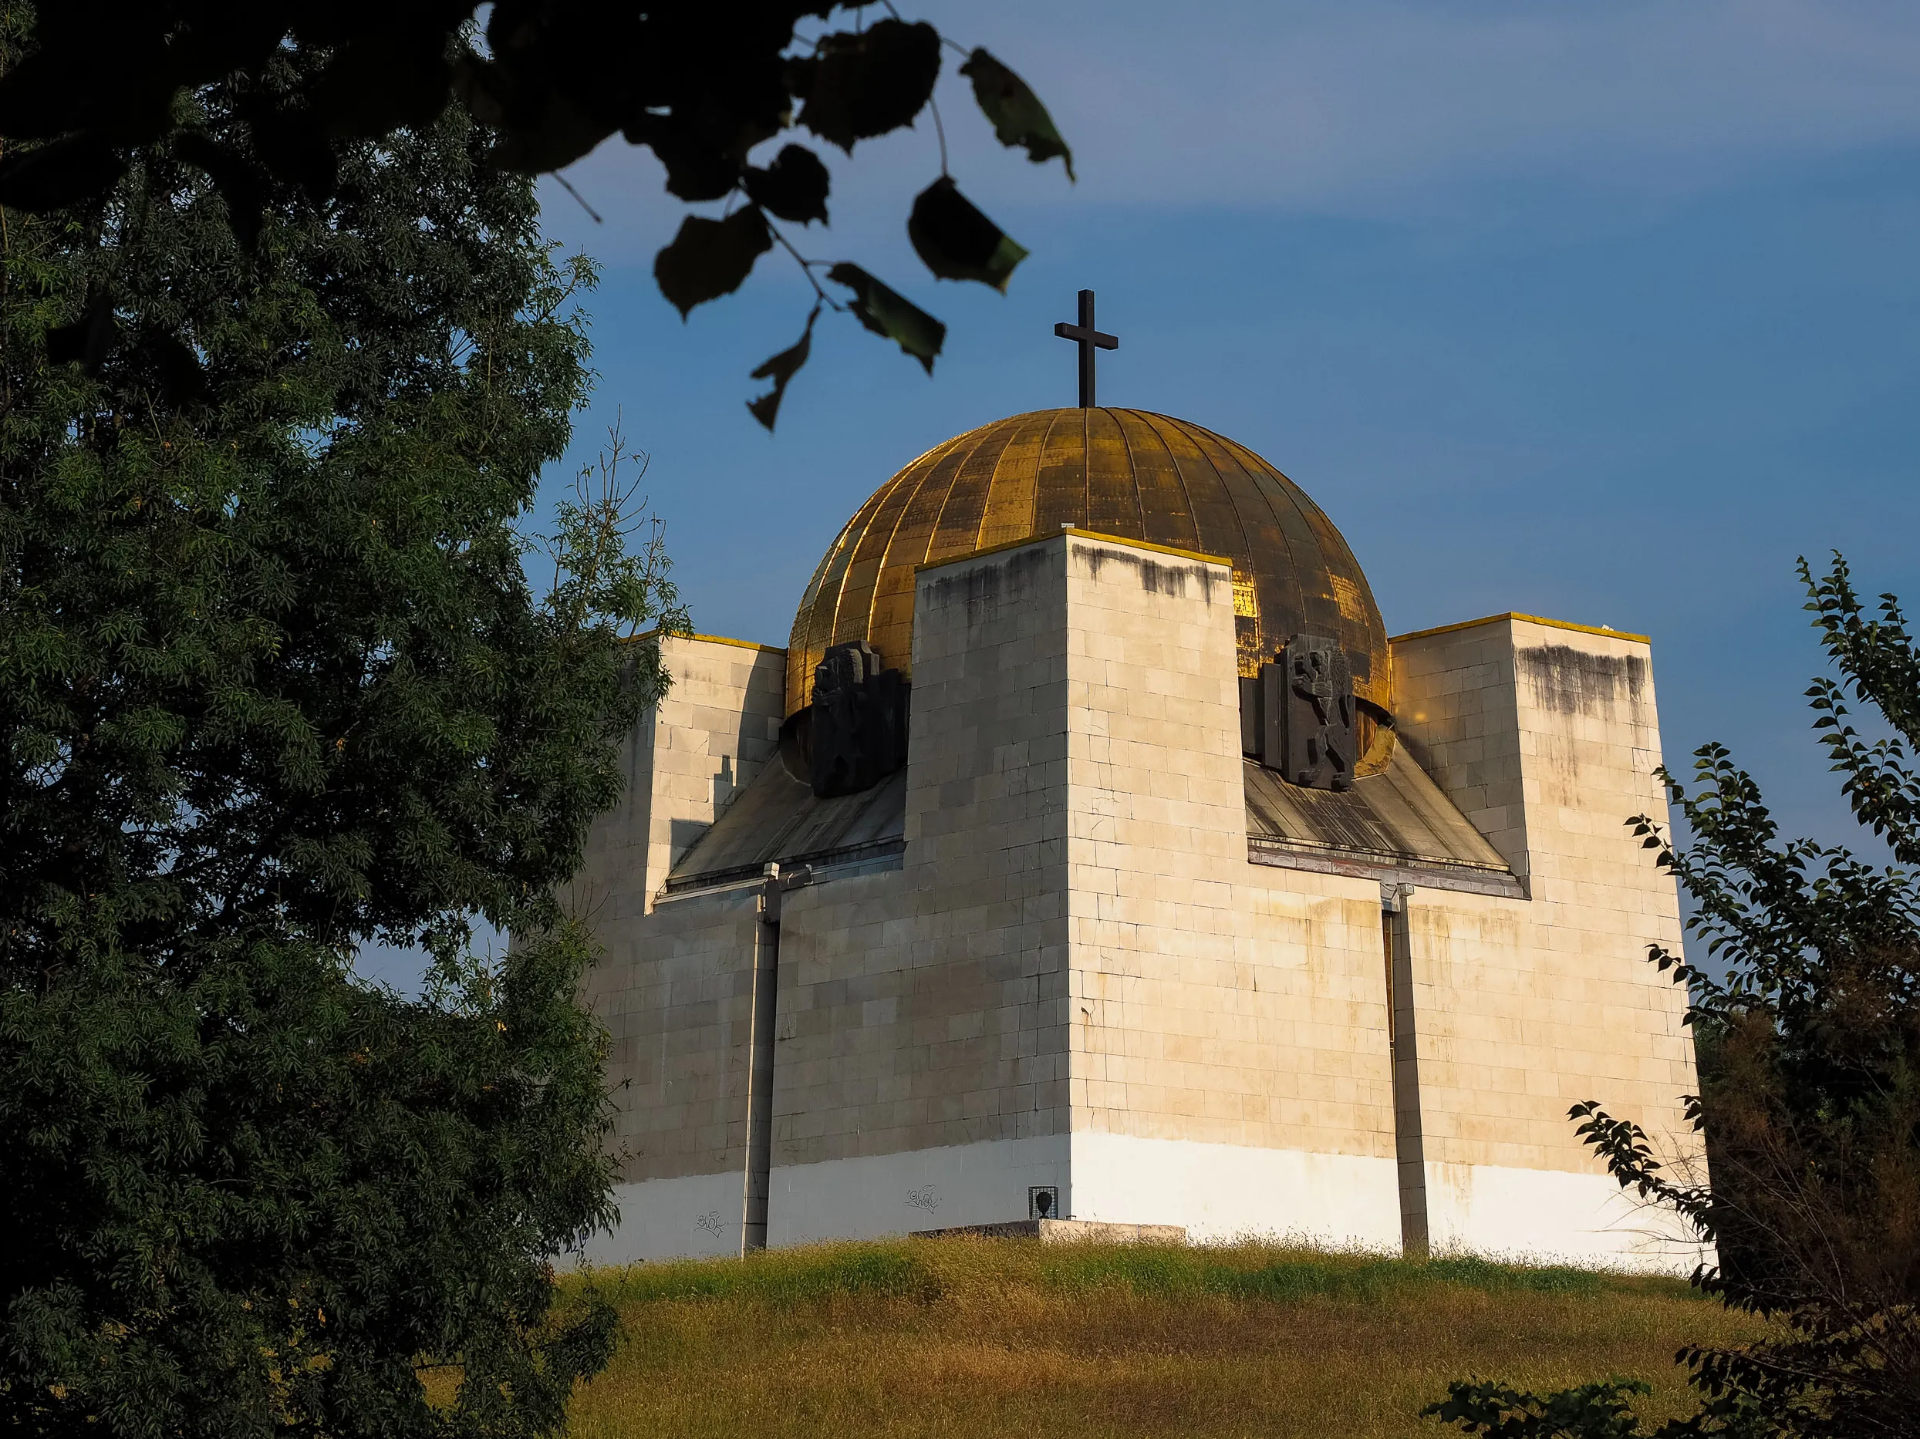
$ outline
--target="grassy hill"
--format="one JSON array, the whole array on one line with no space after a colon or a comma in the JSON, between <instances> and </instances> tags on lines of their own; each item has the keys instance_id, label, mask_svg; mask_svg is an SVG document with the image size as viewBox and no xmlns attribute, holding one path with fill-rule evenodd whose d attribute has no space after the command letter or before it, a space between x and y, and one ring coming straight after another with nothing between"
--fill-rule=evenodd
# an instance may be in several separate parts
<instances>
[{"instance_id":1,"label":"grassy hill","mask_svg":"<svg viewBox=\"0 0 1920 1439\"><path fill-rule=\"evenodd\" d=\"M589 1276L621 1309L628 1337L609 1371L577 1395L572 1412L577 1439L829 1436L1019 1436L1023 1439L1155 1436L1437 1436L1451 1432L1416 1414L1457 1376L1501 1377L1531 1387L1557 1387L1619 1373L1657 1386L1643 1413L1663 1417L1685 1402L1673 1352L1686 1341L1743 1341L1761 1330L1674 1281L1444 1259L1423 1264L1248 1245L1230 1248L1047 1246L1018 1241L941 1240L829 1246L722 1261L637 1266Z\"/></svg>"}]
</instances>

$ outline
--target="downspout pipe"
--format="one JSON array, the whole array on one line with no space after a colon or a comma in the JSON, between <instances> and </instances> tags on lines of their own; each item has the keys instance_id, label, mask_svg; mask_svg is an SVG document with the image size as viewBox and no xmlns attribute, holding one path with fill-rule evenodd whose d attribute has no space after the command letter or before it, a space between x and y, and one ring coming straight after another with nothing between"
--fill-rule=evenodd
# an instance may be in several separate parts
<instances>
[{"instance_id":1,"label":"downspout pipe","mask_svg":"<svg viewBox=\"0 0 1920 1439\"><path fill-rule=\"evenodd\" d=\"M1430 1253L1430 1230L1425 1163L1418 1044L1418 1018L1415 1007L1408 909L1415 887L1410 884L1381 883L1382 929L1385 963L1396 1160L1403 1256L1412 1259L1425 1259Z\"/></svg>"},{"instance_id":2,"label":"downspout pipe","mask_svg":"<svg viewBox=\"0 0 1920 1439\"><path fill-rule=\"evenodd\" d=\"M785 868L777 862L767 863L757 898L751 973L745 1161L740 1251L742 1255L767 1248L779 960L783 898L786 891L812 883L813 875L808 867Z\"/></svg>"}]
</instances>

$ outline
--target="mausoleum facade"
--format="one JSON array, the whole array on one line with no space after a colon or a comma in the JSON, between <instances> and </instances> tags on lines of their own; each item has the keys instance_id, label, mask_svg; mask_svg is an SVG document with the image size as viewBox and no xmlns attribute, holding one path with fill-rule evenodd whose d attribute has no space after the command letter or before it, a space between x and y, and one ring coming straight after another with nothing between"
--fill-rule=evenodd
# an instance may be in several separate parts
<instances>
[{"instance_id":1,"label":"mausoleum facade","mask_svg":"<svg viewBox=\"0 0 1920 1439\"><path fill-rule=\"evenodd\" d=\"M1143 411L1075 409L1021 415L953 439L900 471L847 523L807 587L786 648L698 635L661 639L673 689L635 730L625 800L597 823L572 901L604 946L588 996L612 1034L622 1223L590 1253L614 1262L1043 1219L1178 1228L1194 1241L1263 1236L1398 1252L1461 1251L1686 1272L1699 1256L1613 1182L1579 1142L1566 1111L1587 1098L1636 1119L1672 1158L1700 1163L1681 1105L1695 1078L1681 994L1645 961L1647 945L1681 946L1677 893L1627 827L1631 816L1664 813L1653 677L1645 637L1511 613L1389 638L1362 571L1331 521L1291 481L1246 449L1193 425Z\"/></svg>"}]
</instances>

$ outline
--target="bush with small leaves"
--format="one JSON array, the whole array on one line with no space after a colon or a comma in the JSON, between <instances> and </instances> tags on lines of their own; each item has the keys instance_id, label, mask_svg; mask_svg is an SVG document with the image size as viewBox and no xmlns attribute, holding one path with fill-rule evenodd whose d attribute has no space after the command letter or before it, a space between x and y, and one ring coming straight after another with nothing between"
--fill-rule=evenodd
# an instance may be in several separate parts
<instances>
[{"instance_id":1,"label":"bush with small leaves","mask_svg":"<svg viewBox=\"0 0 1920 1439\"><path fill-rule=\"evenodd\" d=\"M1590 1101L1572 1108L1578 1131L1623 1186L1678 1212L1719 1255L1694 1281L1728 1305L1779 1321L1783 1336L1737 1349L1697 1347L1682 1352L1702 1401L1699 1414L1659 1435L1773 1435L1841 1439L1920 1435L1920 774L1912 759L1920 738L1920 651L1894 595L1868 609L1839 556L1823 578L1799 566L1821 641L1840 676L1818 678L1807 692L1829 760L1857 821L1887 845L1893 865L1868 864L1846 848L1781 838L1756 783L1719 744L1697 750L1693 791L1662 771L1692 839L1682 848L1652 816L1633 821L1637 833L1692 900L1692 961L1654 945L1649 960L1687 988L1702 1089L1687 1102L1707 1141L1708 1175L1673 1175L1638 1126ZM1850 704L1877 712L1887 737L1868 741L1854 725ZM1525 1402L1551 1408L1560 1395Z\"/></svg>"}]
</instances>

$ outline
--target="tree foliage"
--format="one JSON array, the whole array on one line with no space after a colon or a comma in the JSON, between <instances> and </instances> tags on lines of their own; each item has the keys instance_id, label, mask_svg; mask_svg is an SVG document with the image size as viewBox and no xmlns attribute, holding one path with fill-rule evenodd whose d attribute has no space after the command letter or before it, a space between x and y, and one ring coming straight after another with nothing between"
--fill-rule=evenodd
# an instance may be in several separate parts
<instances>
[{"instance_id":1,"label":"tree foliage","mask_svg":"<svg viewBox=\"0 0 1920 1439\"><path fill-rule=\"evenodd\" d=\"M1623 1186L1681 1213L1719 1255L1694 1281L1726 1304L1780 1321L1783 1336L1734 1350L1683 1350L1703 1403L1696 1417L1661 1428L1660 1435L1753 1434L1831 1439L1920 1435L1920 925L1920 769L1920 650L1894 595L1868 608L1839 557L1822 578L1800 564L1816 628L1839 677L1818 678L1807 692L1825 748L1855 818L1891 850L1893 866L1872 865L1845 848L1782 838L1755 782L1719 744L1697 750L1693 790L1667 777L1692 839L1683 849L1650 817L1635 821L1638 833L1693 900L1693 961L1654 948L1649 958L1688 988L1702 1092L1688 1101L1706 1136L1710 1183L1666 1170L1638 1126L1589 1102L1573 1109L1580 1131ZM1886 738L1864 739L1850 710L1858 704L1884 721ZM1446 1417L1467 1423L1474 1386L1456 1384ZM1568 1428L1570 1435L1636 1434L1634 1429Z\"/></svg>"},{"instance_id":2,"label":"tree foliage","mask_svg":"<svg viewBox=\"0 0 1920 1439\"><path fill-rule=\"evenodd\" d=\"M604 1306L557 1306L550 1260L610 1216L600 1031L574 1000L589 945L549 896L577 866L588 821L618 793L617 742L664 681L655 652L625 641L644 622L680 623L656 543L629 550L617 493L566 507L551 546L559 572L544 596L529 587L524 523L540 467L561 454L590 375L577 296L593 267L557 264L539 237L532 182L487 163L492 138L458 109L332 151L332 182L317 194L260 162L234 117L303 94L325 76L315 55L289 50L253 77L196 88L183 134L222 134L257 172L249 243L237 239L210 171L161 146L137 149L106 190L37 217L8 210L0 231L0 1149L0 1428L42 1435L514 1435L552 1431L575 1380L596 1372L613 1338ZM357 979L353 956L368 939L429 947L434 981L417 1001ZM480 962L467 953L474 915L525 937L509 958ZM24 14L0 6L0 43L19 40Z\"/></svg>"},{"instance_id":3,"label":"tree foliage","mask_svg":"<svg viewBox=\"0 0 1920 1439\"><path fill-rule=\"evenodd\" d=\"M946 48L959 52L976 101L1003 146L1023 148L1034 163L1073 158L1045 107L1023 79L984 49L965 50L924 22L908 22L893 11L867 24L864 5L827 0L759 0L721 5L694 0L492 0L392 0L379 6L310 0L66 0L41 8L28 57L0 82L0 135L35 143L0 161L0 204L37 212L98 197L142 157L158 153L201 171L222 197L237 234L252 244L273 186L295 186L317 203L337 192L352 145L460 108L498 135L491 162L524 174L561 170L616 133L660 159L668 193L687 203L726 202L722 216L689 215L655 262L660 291L683 312L735 290L776 242L799 261L822 306L849 312L931 370L946 327L851 261L806 260L778 226L827 222L831 175L815 150L791 141L769 155L773 140L799 129L851 155L859 143L912 125L930 105ZM1004 287L1025 251L960 192L948 172L942 135L939 176L913 203L909 228L913 246L934 276ZM768 429L811 337L812 316L805 339L760 367L776 386L748 406ZM235 103L210 109L189 100L224 85ZM299 59L292 84L261 83L291 57ZM836 11L852 11L851 28L830 28ZM820 280L855 291L837 299ZM483 41L472 21L485 8Z\"/></svg>"},{"instance_id":4,"label":"tree foliage","mask_svg":"<svg viewBox=\"0 0 1920 1439\"><path fill-rule=\"evenodd\" d=\"M1542 1397L1491 1381L1454 1383L1448 1399L1429 1406L1423 1413L1492 1439L1632 1439L1639 1431L1629 1397L1651 1393L1651 1385L1618 1377L1564 1390Z\"/></svg>"}]
</instances>

